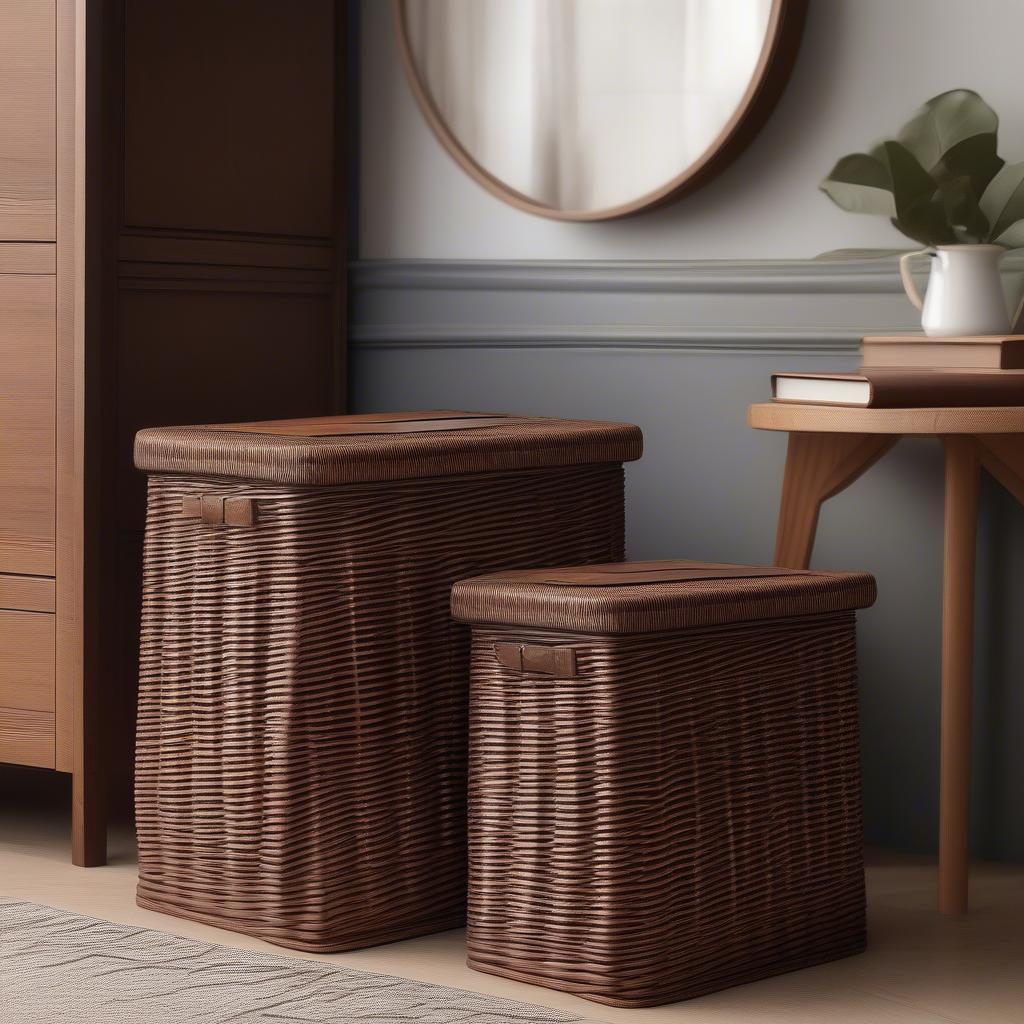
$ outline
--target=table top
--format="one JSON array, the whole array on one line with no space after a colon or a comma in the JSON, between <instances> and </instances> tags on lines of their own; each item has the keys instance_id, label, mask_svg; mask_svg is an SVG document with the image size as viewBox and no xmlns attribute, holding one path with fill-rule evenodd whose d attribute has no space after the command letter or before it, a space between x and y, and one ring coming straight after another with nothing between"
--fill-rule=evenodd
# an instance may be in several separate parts
<instances>
[{"instance_id":1,"label":"table top","mask_svg":"<svg viewBox=\"0 0 1024 1024\"><path fill-rule=\"evenodd\" d=\"M750 405L748 412L748 425L757 429L793 432L849 433L910 435L989 434L1024 433L1024 407L962 407L881 409L795 403L767 402Z\"/></svg>"}]
</instances>

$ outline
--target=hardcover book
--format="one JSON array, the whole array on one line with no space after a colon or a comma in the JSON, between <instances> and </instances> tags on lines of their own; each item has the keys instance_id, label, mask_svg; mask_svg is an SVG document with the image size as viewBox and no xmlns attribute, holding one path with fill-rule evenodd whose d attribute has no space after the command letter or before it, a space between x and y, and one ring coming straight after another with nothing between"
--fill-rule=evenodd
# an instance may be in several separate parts
<instances>
[{"instance_id":1,"label":"hardcover book","mask_svg":"<svg viewBox=\"0 0 1024 1024\"><path fill-rule=\"evenodd\" d=\"M773 401L882 408L997 406L1024 406L1024 370L918 370L865 368L858 374L779 373L772 374Z\"/></svg>"},{"instance_id":2,"label":"hardcover book","mask_svg":"<svg viewBox=\"0 0 1024 1024\"><path fill-rule=\"evenodd\" d=\"M1024 336L1019 335L930 338L921 334L866 336L862 342L862 363L864 367L879 368L963 369L1024 369Z\"/></svg>"}]
</instances>

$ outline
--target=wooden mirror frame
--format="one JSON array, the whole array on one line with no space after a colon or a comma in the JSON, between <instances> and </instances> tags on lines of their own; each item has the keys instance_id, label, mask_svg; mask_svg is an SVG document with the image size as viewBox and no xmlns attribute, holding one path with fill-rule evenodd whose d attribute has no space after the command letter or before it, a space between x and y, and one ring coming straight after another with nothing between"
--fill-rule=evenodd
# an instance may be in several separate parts
<instances>
[{"instance_id":1,"label":"wooden mirror frame","mask_svg":"<svg viewBox=\"0 0 1024 1024\"><path fill-rule=\"evenodd\" d=\"M607 220L625 217L668 204L705 184L732 162L762 128L788 82L802 38L808 0L773 0L765 42L750 82L732 117L704 153L677 176L662 186L627 203L600 210L559 210L540 203L510 187L479 164L453 135L419 75L410 45L404 0L391 0L402 63L412 91L427 122L442 145L465 172L489 192L518 209L550 219L579 222Z\"/></svg>"}]
</instances>

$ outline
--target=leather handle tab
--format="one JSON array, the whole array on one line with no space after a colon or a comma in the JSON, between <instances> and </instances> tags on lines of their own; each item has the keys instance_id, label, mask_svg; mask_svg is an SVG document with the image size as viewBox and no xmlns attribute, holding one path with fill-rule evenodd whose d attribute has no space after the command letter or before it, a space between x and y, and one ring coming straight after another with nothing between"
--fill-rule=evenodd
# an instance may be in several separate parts
<instances>
[{"instance_id":1,"label":"leather handle tab","mask_svg":"<svg viewBox=\"0 0 1024 1024\"><path fill-rule=\"evenodd\" d=\"M205 525L253 526L257 521L257 510L256 501L250 497L207 494L184 497L182 505L182 516L200 519Z\"/></svg>"},{"instance_id":2,"label":"leather handle tab","mask_svg":"<svg viewBox=\"0 0 1024 1024\"><path fill-rule=\"evenodd\" d=\"M576 651L572 648L532 644L519 644L507 642L495 642L494 647L499 664L505 668L524 673L535 673L564 678L571 678L577 675Z\"/></svg>"}]
</instances>

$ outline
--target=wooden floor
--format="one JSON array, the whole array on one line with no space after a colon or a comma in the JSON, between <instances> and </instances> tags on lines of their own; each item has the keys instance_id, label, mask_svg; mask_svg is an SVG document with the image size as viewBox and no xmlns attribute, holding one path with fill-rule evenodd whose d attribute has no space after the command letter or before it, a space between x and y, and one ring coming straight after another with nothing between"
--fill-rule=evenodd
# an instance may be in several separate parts
<instances>
[{"instance_id":1,"label":"wooden floor","mask_svg":"<svg viewBox=\"0 0 1024 1024\"><path fill-rule=\"evenodd\" d=\"M542 989L477 974L465 967L460 932L452 932L355 953L316 958L405 977L432 981L567 1009L597 1021L663 1024L670 1022L730 1024L1018 1024L1024 1023L1024 867L978 866L972 880L973 911L963 919L943 919L934 911L935 871L931 862L880 853L869 860L869 950L865 955L682 1003L645 1010L617 1010ZM261 949L281 955L303 956L242 936L140 910L134 905L135 863L130 831L123 829L114 837L110 867L78 870L68 862L68 832L64 788L46 786L26 799L23 773L0 772L0 896L51 905L121 923L138 925L233 946Z\"/></svg>"}]
</instances>

